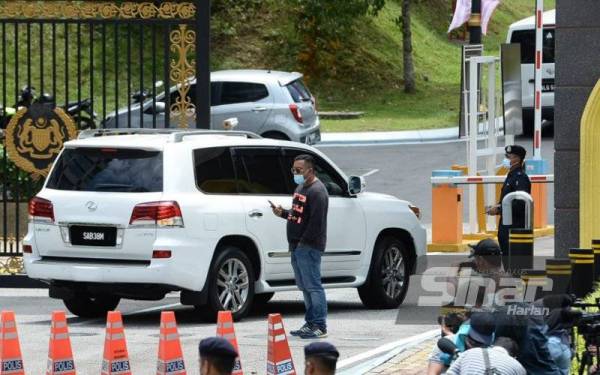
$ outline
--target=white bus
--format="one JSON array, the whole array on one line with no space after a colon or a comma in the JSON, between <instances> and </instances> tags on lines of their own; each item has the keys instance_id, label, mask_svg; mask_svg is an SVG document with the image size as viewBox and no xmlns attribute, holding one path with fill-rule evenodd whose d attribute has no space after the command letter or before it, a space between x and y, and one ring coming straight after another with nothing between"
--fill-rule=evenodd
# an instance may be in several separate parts
<instances>
[{"instance_id":1,"label":"white bus","mask_svg":"<svg viewBox=\"0 0 600 375\"><path fill-rule=\"evenodd\" d=\"M535 78L534 74L535 50L535 17L531 16L510 25L507 37L507 43L520 43L521 47L521 68L522 90L523 130L524 134L532 134L534 125L534 97L535 91L534 86ZM543 13L543 54L542 77L542 120L554 121L554 92L555 70L555 10L551 10Z\"/></svg>"}]
</instances>

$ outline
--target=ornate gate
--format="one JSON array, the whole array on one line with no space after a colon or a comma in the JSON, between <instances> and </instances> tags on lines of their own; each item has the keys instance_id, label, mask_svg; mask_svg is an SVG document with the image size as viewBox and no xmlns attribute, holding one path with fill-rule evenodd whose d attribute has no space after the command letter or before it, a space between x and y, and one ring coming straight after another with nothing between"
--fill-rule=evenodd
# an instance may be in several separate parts
<instances>
[{"instance_id":1,"label":"ornate gate","mask_svg":"<svg viewBox=\"0 0 600 375\"><path fill-rule=\"evenodd\" d=\"M209 36L210 0L188 1L0 1L0 162L0 274L13 274L21 271L22 240L27 230L28 200L38 192L52 164L64 142L77 136L78 131L89 128L172 127L187 127L206 128L210 127Z\"/></svg>"}]
</instances>

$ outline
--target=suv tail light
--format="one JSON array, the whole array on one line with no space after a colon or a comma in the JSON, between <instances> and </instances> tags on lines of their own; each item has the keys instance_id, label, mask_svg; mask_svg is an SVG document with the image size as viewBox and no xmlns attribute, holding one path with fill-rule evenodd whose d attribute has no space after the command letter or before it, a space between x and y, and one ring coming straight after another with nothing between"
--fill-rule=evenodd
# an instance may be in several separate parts
<instances>
[{"instance_id":1,"label":"suv tail light","mask_svg":"<svg viewBox=\"0 0 600 375\"><path fill-rule=\"evenodd\" d=\"M139 204L134 207L130 221L130 226L146 226L169 227L183 227L184 225L181 211L177 202L173 201L158 201Z\"/></svg>"},{"instance_id":2,"label":"suv tail light","mask_svg":"<svg viewBox=\"0 0 600 375\"><path fill-rule=\"evenodd\" d=\"M293 103L289 105L290 110L293 116L298 123L303 123L303 120L302 115L298 106L294 103Z\"/></svg>"},{"instance_id":3,"label":"suv tail light","mask_svg":"<svg viewBox=\"0 0 600 375\"><path fill-rule=\"evenodd\" d=\"M35 196L30 200L29 205L29 216L31 221L36 221L50 223L54 223L54 218L53 205L51 201Z\"/></svg>"}]
</instances>

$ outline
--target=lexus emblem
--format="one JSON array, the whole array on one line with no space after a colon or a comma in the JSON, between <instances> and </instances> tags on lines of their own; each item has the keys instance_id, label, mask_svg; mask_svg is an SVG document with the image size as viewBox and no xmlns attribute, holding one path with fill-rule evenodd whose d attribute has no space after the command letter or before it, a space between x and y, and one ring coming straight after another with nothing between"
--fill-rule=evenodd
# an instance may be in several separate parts
<instances>
[{"instance_id":1,"label":"lexus emblem","mask_svg":"<svg viewBox=\"0 0 600 375\"><path fill-rule=\"evenodd\" d=\"M92 212L96 211L97 207L98 207L96 203L92 201L88 201L86 204L86 206L90 212Z\"/></svg>"}]
</instances>

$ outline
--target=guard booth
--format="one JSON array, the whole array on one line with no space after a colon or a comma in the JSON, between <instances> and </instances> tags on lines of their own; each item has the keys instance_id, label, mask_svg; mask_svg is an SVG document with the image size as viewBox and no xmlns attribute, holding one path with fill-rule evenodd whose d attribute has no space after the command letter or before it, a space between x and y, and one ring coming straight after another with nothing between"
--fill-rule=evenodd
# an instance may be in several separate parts
<instances>
[{"instance_id":1,"label":"guard booth","mask_svg":"<svg viewBox=\"0 0 600 375\"><path fill-rule=\"evenodd\" d=\"M209 0L171 1L8 1L0 2L0 276L22 272L22 239L27 232L28 202L41 188L56 157L66 141L76 138L81 129L110 127L117 128L144 127L210 128L209 18Z\"/></svg>"}]
</instances>

